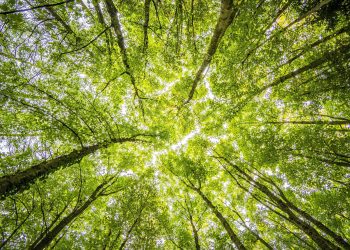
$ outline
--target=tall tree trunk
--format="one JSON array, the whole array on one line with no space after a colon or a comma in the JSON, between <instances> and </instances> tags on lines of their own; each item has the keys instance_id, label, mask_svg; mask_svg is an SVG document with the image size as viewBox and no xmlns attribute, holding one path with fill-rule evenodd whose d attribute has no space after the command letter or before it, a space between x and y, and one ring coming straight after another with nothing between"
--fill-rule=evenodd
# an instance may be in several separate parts
<instances>
[{"instance_id":1,"label":"tall tree trunk","mask_svg":"<svg viewBox=\"0 0 350 250\"><path fill-rule=\"evenodd\" d=\"M129 75L134 91L135 96L138 98L139 103L141 110L144 116L144 112L142 99L140 95L139 90L136 84L136 80L129 63L128 53L127 52L125 42L123 37L121 24L119 18L119 13L112 0L105 0L105 5L106 3L107 10L111 19L111 24L116 34L117 38L117 43L122 57L122 61L124 65L125 69L125 72Z\"/></svg>"},{"instance_id":2,"label":"tall tree trunk","mask_svg":"<svg viewBox=\"0 0 350 250\"><path fill-rule=\"evenodd\" d=\"M34 182L38 179L40 179L58 170L72 165L78 162L85 156L93 153L97 151L98 149L105 148L113 144L118 143L142 141L136 138L138 135L128 138L113 139L110 142L97 144L91 146L85 147L79 150L74 150L70 153L62 156L60 156L51 160L42 162L38 164L32 166L20 172L0 177L0 198L3 199L9 195L17 193L23 191L28 188L30 184Z\"/></svg>"},{"instance_id":3,"label":"tall tree trunk","mask_svg":"<svg viewBox=\"0 0 350 250\"><path fill-rule=\"evenodd\" d=\"M238 11L238 7L234 6L233 0L221 0L221 8L220 15L218 19L207 51L204 57L202 64L197 72L190 91L187 99L184 104L189 103L192 99L196 88L198 84L202 78L205 70L209 65L217 49L219 44L227 29L233 21Z\"/></svg>"},{"instance_id":4,"label":"tall tree trunk","mask_svg":"<svg viewBox=\"0 0 350 250\"><path fill-rule=\"evenodd\" d=\"M221 213L213 204L204 194L200 189L195 187L195 186L190 185L186 185L193 190L198 193L205 202L215 215L218 218L225 229L234 245L240 250L246 250L245 246L243 244L233 230L227 220Z\"/></svg>"},{"instance_id":5,"label":"tall tree trunk","mask_svg":"<svg viewBox=\"0 0 350 250\"><path fill-rule=\"evenodd\" d=\"M316 225L317 227L337 241L337 244L342 245L345 249L349 249L348 246L349 244L343 239L328 228L320 222L316 220L305 212L301 210L294 205L283 196L282 198L279 197L271 191L268 187L261 183L257 181L244 171L237 166L238 165L233 164L224 157L217 157L222 159L240 173L244 178L244 179L259 190L266 195L269 199L275 203L278 208L287 214L290 222L291 222L300 229L307 235L322 249L340 249L336 245L321 235L313 226L306 222L306 220ZM225 167L226 173L227 171L232 178L233 174ZM292 210L296 211L298 214L296 215Z\"/></svg>"},{"instance_id":6,"label":"tall tree trunk","mask_svg":"<svg viewBox=\"0 0 350 250\"><path fill-rule=\"evenodd\" d=\"M144 44L143 51L146 52L148 48L148 29L150 13L150 6L151 0L145 0L144 7L144 22L143 26L144 40Z\"/></svg>"},{"instance_id":7,"label":"tall tree trunk","mask_svg":"<svg viewBox=\"0 0 350 250\"><path fill-rule=\"evenodd\" d=\"M316 125L345 125L350 124L350 121L330 121L317 120L313 121L284 121L272 122L268 122L266 123L273 124L300 124L309 125L307 124Z\"/></svg>"},{"instance_id":8,"label":"tall tree trunk","mask_svg":"<svg viewBox=\"0 0 350 250\"><path fill-rule=\"evenodd\" d=\"M195 224L194 224L192 215L190 215L190 221L193 233L194 240L195 244L196 250L200 250L201 249L199 241L199 237L197 228L195 226Z\"/></svg>"},{"instance_id":9,"label":"tall tree trunk","mask_svg":"<svg viewBox=\"0 0 350 250\"><path fill-rule=\"evenodd\" d=\"M332 51L329 51L323 54L323 56L302 67L291 72L276 79L276 80L269 84L259 89L246 97L234 107L234 112L237 112L247 105L253 98L269 88L271 88L279 85L285 82L285 81L297 76L307 71L317 68L317 67L322 65L336 57L343 58L345 53L345 56L346 57L348 57L347 53L348 54L350 50L350 45L348 44L340 47Z\"/></svg>"},{"instance_id":10,"label":"tall tree trunk","mask_svg":"<svg viewBox=\"0 0 350 250\"><path fill-rule=\"evenodd\" d=\"M249 50L247 54L243 60L242 63L243 65L248 58L253 53L263 46L269 41L270 41L278 35L282 34L283 33L295 24L303 20L314 13L320 9L325 5L331 2L333 0L325 0L321 2L313 8L304 14L300 16L289 24L266 39L263 41L258 43L253 49ZM289 4L293 3L293 0L286 4L286 8L287 6L288 8ZM278 14L280 15L284 12L280 13ZM285 10L284 8L283 12ZM277 19L276 17L275 21Z\"/></svg>"},{"instance_id":11,"label":"tall tree trunk","mask_svg":"<svg viewBox=\"0 0 350 250\"><path fill-rule=\"evenodd\" d=\"M100 8L98 0L93 0L92 3L97 14L98 20L100 24L104 27L109 27L106 24L105 20L102 13L101 8ZM110 53L111 53L111 44L112 46L110 39L112 39L112 34L110 30L108 28L106 35L105 33L106 41L107 45Z\"/></svg>"},{"instance_id":12,"label":"tall tree trunk","mask_svg":"<svg viewBox=\"0 0 350 250\"><path fill-rule=\"evenodd\" d=\"M311 49L321 44L326 42L335 37L350 30L350 26L346 26L331 34L311 44L306 46L303 48L300 49L303 50L296 55L291 58L286 62L281 65L282 66L287 65L291 63L295 60L299 58Z\"/></svg>"},{"instance_id":13,"label":"tall tree trunk","mask_svg":"<svg viewBox=\"0 0 350 250\"><path fill-rule=\"evenodd\" d=\"M130 235L135 227L136 227L137 223L140 221L143 209L145 208L143 207L141 207L141 209L137 217L134 221L133 223L127 232L125 239L124 239L119 248L119 250L125 249L124 248L126 244L129 239Z\"/></svg>"},{"instance_id":14,"label":"tall tree trunk","mask_svg":"<svg viewBox=\"0 0 350 250\"><path fill-rule=\"evenodd\" d=\"M67 226L75 219L79 217L91 204L94 201L100 196L103 194L103 189L108 182L104 182L95 189L94 191L85 203L78 207L74 209L71 213L66 216L51 230L47 232L46 236L41 239L36 245L32 244L29 248L30 249L40 250L50 245L50 244L61 231Z\"/></svg>"},{"instance_id":15,"label":"tall tree trunk","mask_svg":"<svg viewBox=\"0 0 350 250\"><path fill-rule=\"evenodd\" d=\"M310 156L302 154L294 154L292 155L303 157L309 159L315 159L321 162L327 163L328 164L335 165L343 167L347 167L350 168L350 162L343 160L345 161L341 161L339 158L340 161L336 161L336 159L332 160L321 157L315 156Z\"/></svg>"},{"instance_id":16,"label":"tall tree trunk","mask_svg":"<svg viewBox=\"0 0 350 250\"><path fill-rule=\"evenodd\" d=\"M260 235L249 227L241 216L236 210L231 208L231 211L235 213L239 218L241 221L240 225L241 224L243 226L253 234L257 239L258 240L268 249L271 250L273 250L273 247L261 237L260 236Z\"/></svg>"}]
</instances>

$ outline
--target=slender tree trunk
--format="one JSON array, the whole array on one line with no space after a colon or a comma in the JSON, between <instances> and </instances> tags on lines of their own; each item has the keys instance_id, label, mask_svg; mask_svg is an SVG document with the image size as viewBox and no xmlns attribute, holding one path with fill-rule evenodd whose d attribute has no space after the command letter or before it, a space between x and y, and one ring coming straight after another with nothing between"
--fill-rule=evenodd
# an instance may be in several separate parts
<instances>
[{"instance_id":1,"label":"slender tree trunk","mask_svg":"<svg viewBox=\"0 0 350 250\"><path fill-rule=\"evenodd\" d=\"M192 214L189 214L189 217L192 230L194 239L194 243L195 243L196 250L200 250L201 248L199 242L199 238L198 231L194 223L193 219Z\"/></svg>"},{"instance_id":2,"label":"slender tree trunk","mask_svg":"<svg viewBox=\"0 0 350 250\"><path fill-rule=\"evenodd\" d=\"M136 218L131 226L127 232L127 234L125 238L121 244L119 248L119 250L123 250L126 244L129 239L131 233L136 226L139 221L140 220L143 209L142 207L139 213L137 218Z\"/></svg>"},{"instance_id":3,"label":"slender tree trunk","mask_svg":"<svg viewBox=\"0 0 350 250\"><path fill-rule=\"evenodd\" d=\"M348 44L349 45L344 45L332 51L327 52L321 57L304 66L289 73L276 79L276 80L269 84L259 89L245 98L234 107L234 112L236 112L240 110L248 104L253 98L269 88L271 88L279 85L285 82L285 81L297 76L307 71L317 68L317 67L322 65L329 61L330 61L335 57L340 56L338 57L343 57L344 54L349 53L350 49L350 45Z\"/></svg>"},{"instance_id":4,"label":"slender tree trunk","mask_svg":"<svg viewBox=\"0 0 350 250\"><path fill-rule=\"evenodd\" d=\"M286 202L289 207L295 211L300 215L312 223L318 228L326 234L333 238L335 241L345 249L350 250L350 244L345 241L342 237L338 235L329 228L309 214L303 210L297 207L292 203L289 201Z\"/></svg>"},{"instance_id":5,"label":"slender tree trunk","mask_svg":"<svg viewBox=\"0 0 350 250\"><path fill-rule=\"evenodd\" d=\"M234 244L239 250L246 250L245 246L243 244L233 230L227 220L221 213L213 204L204 194L200 189L190 185L187 186L191 188L191 189L198 193L212 211L215 215L220 221L228 234L231 240Z\"/></svg>"},{"instance_id":6,"label":"slender tree trunk","mask_svg":"<svg viewBox=\"0 0 350 250\"><path fill-rule=\"evenodd\" d=\"M122 61L124 65L125 69L125 72L129 75L134 91L135 97L137 97L139 106L141 110L143 118L144 117L143 98L141 97L139 88L137 86L135 77L131 67L130 67L128 55L124 39L122 32L122 27L119 18L119 13L112 0L105 0L105 4L107 8L107 12L108 12L111 19L111 24L116 34L117 38L117 43L122 57Z\"/></svg>"},{"instance_id":7,"label":"slender tree trunk","mask_svg":"<svg viewBox=\"0 0 350 250\"><path fill-rule=\"evenodd\" d=\"M303 55L312 48L313 48L321 44L326 42L335 37L350 30L350 26L346 26L331 34L309 45L308 45L301 49L302 51L290 59L286 62L281 65L281 66L290 64L291 63Z\"/></svg>"},{"instance_id":8,"label":"slender tree trunk","mask_svg":"<svg viewBox=\"0 0 350 250\"><path fill-rule=\"evenodd\" d=\"M59 22L63 25L62 26L67 30L68 33L76 34L74 32L69 25L69 24L66 23L57 13L52 7L44 7L46 8L48 12L50 12L53 17Z\"/></svg>"},{"instance_id":9,"label":"slender tree trunk","mask_svg":"<svg viewBox=\"0 0 350 250\"><path fill-rule=\"evenodd\" d=\"M314 156L309 156L301 154L293 154L296 156L305 157L303 158L311 159L315 159L321 162L323 162L329 164L335 165L343 167L347 167L350 168L350 162L346 161L339 161L327 159L320 157L316 156L312 157Z\"/></svg>"},{"instance_id":10,"label":"slender tree trunk","mask_svg":"<svg viewBox=\"0 0 350 250\"><path fill-rule=\"evenodd\" d=\"M311 15L317 11L325 5L332 1L333 0L324 0L317 5L306 13L300 16L285 27L278 31L272 35L267 39L257 44L253 49L249 50L249 51L245 57L242 62L243 65L248 58L253 53L263 46L269 41L270 41L278 35L282 34L292 26L297 23L301 21L307 17ZM286 7L288 7L293 1L293 0L288 3L287 2ZM280 15L284 12L280 13L278 14ZM284 8L283 12L285 10Z\"/></svg>"},{"instance_id":11,"label":"slender tree trunk","mask_svg":"<svg viewBox=\"0 0 350 250\"><path fill-rule=\"evenodd\" d=\"M145 0L144 7L144 22L143 26L144 40L144 44L143 51L146 52L148 48L148 29L150 13L150 6L151 0Z\"/></svg>"},{"instance_id":12,"label":"slender tree trunk","mask_svg":"<svg viewBox=\"0 0 350 250\"><path fill-rule=\"evenodd\" d=\"M40 250L50 245L50 244L61 231L67 226L75 219L81 215L91 204L94 201L102 194L101 191L107 183L108 182L105 182L97 187L86 202L79 207L74 209L71 213L66 216L51 230L47 232L46 236L41 239L36 245L32 245L28 248L30 249Z\"/></svg>"},{"instance_id":13,"label":"slender tree trunk","mask_svg":"<svg viewBox=\"0 0 350 250\"><path fill-rule=\"evenodd\" d=\"M291 4L293 1L294 0L290 0L285 4L278 10L277 14L273 19L264 29L260 34L264 36L261 38L256 42L254 47L248 51L248 52L244 58L241 63L242 65L246 62L249 57L253 53L260 47L264 45L267 41L267 39L265 42L261 42L261 41L266 35L266 33L280 16L284 13Z\"/></svg>"},{"instance_id":14,"label":"slender tree trunk","mask_svg":"<svg viewBox=\"0 0 350 250\"><path fill-rule=\"evenodd\" d=\"M46 230L42 232L32 244L32 246L33 246L37 245L44 236L45 236L46 232L50 230L56 223L60 218L63 213L65 212L68 207L70 203L69 201L65 206L55 217L50 224L46 229Z\"/></svg>"},{"instance_id":15,"label":"slender tree trunk","mask_svg":"<svg viewBox=\"0 0 350 250\"><path fill-rule=\"evenodd\" d=\"M245 222L243 218L241 216L236 210L232 209L230 210L232 211L238 216L241 221L241 225L243 226L253 234L267 249L272 250L273 250L273 247L268 243L261 237L260 236L259 234L255 232L251 229L250 228Z\"/></svg>"},{"instance_id":16,"label":"slender tree trunk","mask_svg":"<svg viewBox=\"0 0 350 250\"><path fill-rule=\"evenodd\" d=\"M205 70L209 65L217 49L219 44L227 29L233 21L238 11L238 7L234 6L233 0L221 0L221 8L220 15L218 19L207 51L204 57L202 64L197 72L190 91L187 99L184 104L189 103L192 99L196 88L198 84L202 78Z\"/></svg>"},{"instance_id":17,"label":"slender tree trunk","mask_svg":"<svg viewBox=\"0 0 350 250\"><path fill-rule=\"evenodd\" d=\"M105 148L113 144L118 143L130 142L141 141L135 137L126 138L114 139L107 143L102 143L86 147L79 150L74 150L70 153L66 155L60 156L51 160L42 162L38 164L32 166L20 172L0 177L0 198L4 198L9 195L17 193L29 188L29 184L33 183L38 179L44 178L48 175L58 170L72 165L80 161L83 157L93 153L97 151L98 149Z\"/></svg>"},{"instance_id":18,"label":"slender tree trunk","mask_svg":"<svg viewBox=\"0 0 350 250\"><path fill-rule=\"evenodd\" d=\"M104 27L107 27L106 23L103 16L101 9L99 5L98 0L93 0L92 3L97 14L98 20L100 24ZM110 53L111 53L111 43L112 35L110 30L108 28L106 35L105 33L106 41L107 45Z\"/></svg>"},{"instance_id":19,"label":"slender tree trunk","mask_svg":"<svg viewBox=\"0 0 350 250\"><path fill-rule=\"evenodd\" d=\"M343 239L328 228L328 230L320 228L320 224L325 227L321 222L317 221L312 217L305 212L301 213L302 210L299 209L290 202L284 197L280 198L273 193L268 187L259 182L255 180L248 174L237 166L238 165L233 164L224 157L219 157L239 172L245 179L247 181L267 196L270 200L274 202L278 208L287 214L290 222L291 222L300 229L307 235L322 249L338 249L340 248L324 237L312 226L308 223L306 221L308 221L315 224L319 228L333 238L337 237L337 243L345 247L345 249L349 249L347 247L348 243ZM233 175L226 167L225 169L232 178ZM296 211L299 215L295 215L292 210ZM315 223L320 223L319 226ZM307 220L305 221L300 218ZM341 240L339 243L339 239Z\"/></svg>"},{"instance_id":20,"label":"slender tree trunk","mask_svg":"<svg viewBox=\"0 0 350 250\"><path fill-rule=\"evenodd\" d=\"M302 73L308 71L317 67L327 62L327 61L331 61L336 55L342 56L344 53L348 53L350 49L350 45L348 44L349 45L344 45L332 51L330 51L326 52L323 56L313 61L309 64L302 67L281 77L280 77L272 83L262 88L259 92L260 93L268 88L276 86L291 78L301 74Z\"/></svg>"},{"instance_id":21,"label":"slender tree trunk","mask_svg":"<svg viewBox=\"0 0 350 250\"><path fill-rule=\"evenodd\" d=\"M272 122L268 122L266 123L273 124L302 124L309 125L307 124L316 125L345 125L350 124L350 121L327 121L318 120L314 121L288 121Z\"/></svg>"}]
</instances>

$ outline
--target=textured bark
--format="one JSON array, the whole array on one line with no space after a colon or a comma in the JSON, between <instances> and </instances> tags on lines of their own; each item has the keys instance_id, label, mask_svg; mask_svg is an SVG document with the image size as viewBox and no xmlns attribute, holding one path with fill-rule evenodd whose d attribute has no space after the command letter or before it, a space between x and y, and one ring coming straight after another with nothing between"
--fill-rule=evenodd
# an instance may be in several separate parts
<instances>
[{"instance_id":1,"label":"textured bark","mask_svg":"<svg viewBox=\"0 0 350 250\"><path fill-rule=\"evenodd\" d=\"M46 176L58 170L72 165L78 162L85 156L97 151L98 149L105 148L115 143L131 142L140 141L134 137L126 138L115 139L111 141L106 143L102 143L83 148L79 150L74 150L70 153L62 156L57 157L51 160L45 161L38 164L32 166L20 172L0 177L0 198L3 198L9 195L17 193L29 188L29 184L33 183L38 179L44 178Z\"/></svg>"},{"instance_id":2,"label":"textured bark","mask_svg":"<svg viewBox=\"0 0 350 250\"><path fill-rule=\"evenodd\" d=\"M205 70L209 65L217 49L219 44L227 29L233 21L238 11L237 7L233 5L233 0L221 0L221 8L220 15L217 21L214 32L212 37L207 51L204 57L202 64L197 72L187 99L184 104L189 103L192 99L195 91L198 84L202 78Z\"/></svg>"}]
</instances>

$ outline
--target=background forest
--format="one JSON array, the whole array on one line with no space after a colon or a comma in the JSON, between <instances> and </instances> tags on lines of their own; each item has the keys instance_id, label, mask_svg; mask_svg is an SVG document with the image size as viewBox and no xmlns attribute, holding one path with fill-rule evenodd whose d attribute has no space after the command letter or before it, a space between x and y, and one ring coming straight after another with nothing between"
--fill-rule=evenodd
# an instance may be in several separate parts
<instances>
[{"instance_id":1,"label":"background forest","mask_svg":"<svg viewBox=\"0 0 350 250\"><path fill-rule=\"evenodd\" d=\"M350 2L345 0L56 0L0 0L0 249L294 249L350 249Z\"/></svg>"}]
</instances>

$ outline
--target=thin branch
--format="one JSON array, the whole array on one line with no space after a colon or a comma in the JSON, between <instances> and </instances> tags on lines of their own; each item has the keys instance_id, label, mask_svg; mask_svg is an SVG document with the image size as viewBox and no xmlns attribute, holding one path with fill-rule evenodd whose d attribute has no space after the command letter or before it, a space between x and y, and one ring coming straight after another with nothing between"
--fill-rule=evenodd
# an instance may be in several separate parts
<instances>
[{"instance_id":1,"label":"thin branch","mask_svg":"<svg viewBox=\"0 0 350 250\"><path fill-rule=\"evenodd\" d=\"M75 52L79 51L87 47L94 42L109 29L112 27L110 26L108 27L107 27L94 38L86 44L83 46L79 48L69 51L61 53L61 55L62 55Z\"/></svg>"},{"instance_id":2,"label":"thin branch","mask_svg":"<svg viewBox=\"0 0 350 250\"><path fill-rule=\"evenodd\" d=\"M67 3L75 1L73 0L68 0L61 2L52 4L48 4L40 5L29 8L16 10L12 10L8 11L0 12L0 15L4 15L17 13L24 12L31 10L43 8L45 8L61 5Z\"/></svg>"}]
</instances>

